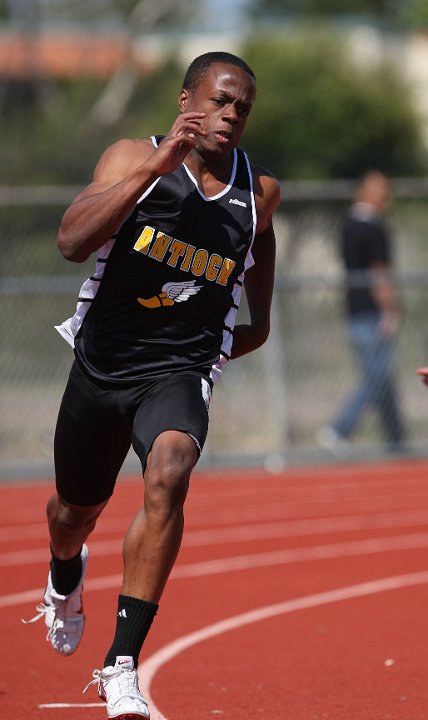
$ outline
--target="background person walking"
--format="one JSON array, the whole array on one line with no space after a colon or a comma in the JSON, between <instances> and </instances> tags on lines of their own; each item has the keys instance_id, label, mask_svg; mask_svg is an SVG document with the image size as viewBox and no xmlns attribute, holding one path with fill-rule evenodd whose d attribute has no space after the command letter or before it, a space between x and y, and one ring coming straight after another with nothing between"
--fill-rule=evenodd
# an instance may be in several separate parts
<instances>
[{"instance_id":1,"label":"background person walking","mask_svg":"<svg viewBox=\"0 0 428 720\"><path fill-rule=\"evenodd\" d=\"M392 250L389 230L382 216L389 205L391 196L390 182L381 172L370 171L362 179L357 189L354 202L344 223L341 240L341 254L346 272L346 303L347 325L351 344L360 372L360 382L342 406L330 426L321 428L318 434L319 443L339 457L345 457L350 449L349 441L366 410L371 407L377 412L389 451L402 451L405 439L404 425L398 401L394 372L394 361L395 337L399 328L400 312L397 295L391 274L392 266Z\"/></svg>"}]
</instances>

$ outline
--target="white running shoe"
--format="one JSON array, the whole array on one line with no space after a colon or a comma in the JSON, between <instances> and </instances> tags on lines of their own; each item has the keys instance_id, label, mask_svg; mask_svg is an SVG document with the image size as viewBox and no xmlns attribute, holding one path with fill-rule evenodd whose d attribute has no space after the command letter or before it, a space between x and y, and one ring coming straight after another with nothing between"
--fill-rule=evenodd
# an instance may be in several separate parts
<instances>
[{"instance_id":1,"label":"white running shoe","mask_svg":"<svg viewBox=\"0 0 428 720\"><path fill-rule=\"evenodd\" d=\"M34 623L44 616L46 626L48 630L46 640L50 642L54 650L62 655L71 655L77 649L83 633L85 618L82 599L83 583L88 557L88 547L84 544L81 551L82 571L80 580L74 591L67 595L61 595L54 590L52 583L50 571L48 579L43 602L36 606L38 613L35 617L28 621L22 620L26 624Z\"/></svg>"},{"instance_id":2,"label":"white running shoe","mask_svg":"<svg viewBox=\"0 0 428 720\"><path fill-rule=\"evenodd\" d=\"M101 671L96 669L93 673L94 679L84 688L83 693L93 684L98 683L98 694L101 699L107 702L107 717L111 720L150 720L149 708L139 689L137 671L134 667L133 657L128 656L117 656L115 666L107 666Z\"/></svg>"},{"instance_id":3,"label":"white running shoe","mask_svg":"<svg viewBox=\"0 0 428 720\"><path fill-rule=\"evenodd\" d=\"M351 455L351 443L346 438L341 435L332 427L328 426L325 426L320 428L317 434L317 440L320 445L331 453L335 457L340 460L346 460Z\"/></svg>"}]
</instances>

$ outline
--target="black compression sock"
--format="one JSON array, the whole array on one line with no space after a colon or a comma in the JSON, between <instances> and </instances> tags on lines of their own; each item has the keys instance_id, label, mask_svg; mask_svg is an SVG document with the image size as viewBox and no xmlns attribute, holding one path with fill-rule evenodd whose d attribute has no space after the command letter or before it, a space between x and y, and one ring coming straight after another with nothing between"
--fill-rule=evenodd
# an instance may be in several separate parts
<instances>
[{"instance_id":1,"label":"black compression sock","mask_svg":"<svg viewBox=\"0 0 428 720\"><path fill-rule=\"evenodd\" d=\"M77 586L81 577L82 571L81 551L75 556L68 560L61 560L54 555L52 551L52 555L50 563L51 578L53 587L58 594L63 595L69 595Z\"/></svg>"},{"instance_id":2,"label":"black compression sock","mask_svg":"<svg viewBox=\"0 0 428 720\"><path fill-rule=\"evenodd\" d=\"M115 665L117 656L132 656L134 660L134 667L137 667L140 650L149 631L153 620L158 609L158 605L136 598L119 594L115 637L112 645L105 659L104 667Z\"/></svg>"}]
</instances>

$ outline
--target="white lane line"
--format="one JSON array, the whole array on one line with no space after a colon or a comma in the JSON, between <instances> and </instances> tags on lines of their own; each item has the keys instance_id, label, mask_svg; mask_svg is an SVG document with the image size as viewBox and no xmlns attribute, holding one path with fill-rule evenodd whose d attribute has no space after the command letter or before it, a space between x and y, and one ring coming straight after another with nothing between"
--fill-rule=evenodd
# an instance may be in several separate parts
<instances>
[{"instance_id":1,"label":"white lane line","mask_svg":"<svg viewBox=\"0 0 428 720\"><path fill-rule=\"evenodd\" d=\"M393 496L382 493L375 497L355 497L351 495L347 497L333 493L326 493L324 497L315 497L308 492L309 499L296 502L292 499L288 500L286 496L280 501L249 506L233 507L228 506L222 509L216 509L215 519L218 524L231 524L245 521L249 522L260 520L261 515L267 520L284 518L284 507L289 518L297 517L301 518L304 513L316 512L318 514L324 511L326 505L329 509L333 503L342 515L351 512L358 512L360 509L365 512L379 512L390 505L394 508L402 506L405 501L410 501L409 494L404 499L403 494ZM427 492L412 496L411 504L419 508L427 507ZM198 514L198 525L203 525L212 521L213 510Z\"/></svg>"},{"instance_id":2,"label":"white lane line","mask_svg":"<svg viewBox=\"0 0 428 720\"><path fill-rule=\"evenodd\" d=\"M284 506L289 511L293 509L301 517L303 510L307 508L330 506L333 501L339 507L350 505L380 511L387 506L400 507L404 499L415 507L426 506L427 500L426 485L421 482L413 489L409 477L406 481L406 492L404 497L402 490L404 478L396 488L390 483L376 487L362 485L360 480L348 485L341 482L333 482L323 486L290 487L285 479L283 489L271 491L264 490L264 502L257 501L250 494L242 496L242 491L222 496L222 505L218 506L218 493L203 496L203 503L197 503L195 498L189 500L188 526L195 524L202 526L208 521L212 520L212 508L216 505L216 521L225 523L232 522L244 516L249 520L258 520L262 514L267 518L282 516ZM13 528L20 524L27 524L37 517L42 521L43 515L36 504L32 504L25 513L21 508L10 507L2 519L3 526ZM116 517L129 523L128 505L122 505L119 498L114 508ZM195 516L190 513L197 508ZM260 489L264 480L260 479Z\"/></svg>"},{"instance_id":3,"label":"white lane line","mask_svg":"<svg viewBox=\"0 0 428 720\"><path fill-rule=\"evenodd\" d=\"M332 534L336 532L349 532L361 530L392 529L421 526L428 524L428 512L423 510L407 513L382 513L378 515L355 515L327 517L302 520L289 520L285 519L279 522L253 524L227 528L222 527L205 530L188 530L185 534L183 540L183 547L198 547L235 542L313 535ZM4 553L0 553L0 566L6 567L47 562L49 558L48 543L45 547L28 550L21 550ZM120 553L123 540L121 539L93 540L90 545L92 556L104 556Z\"/></svg>"},{"instance_id":4,"label":"white lane line","mask_svg":"<svg viewBox=\"0 0 428 720\"><path fill-rule=\"evenodd\" d=\"M179 565L174 568L169 579L181 579L193 577L200 577L255 568L337 558L360 556L393 551L403 551L428 547L428 533L413 534L361 540L342 543L336 543L237 556ZM44 592L43 587L31 590L0 596L0 608L20 605L39 600ZM122 574L117 574L90 579L85 580L85 593L89 592L114 588L120 586L122 579Z\"/></svg>"},{"instance_id":5,"label":"white lane line","mask_svg":"<svg viewBox=\"0 0 428 720\"><path fill-rule=\"evenodd\" d=\"M299 562L364 555L393 551L397 550L401 551L405 550L428 547L428 533L416 534L370 539L283 550L217 559L178 566L173 570L171 577L177 578L205 576L230 571L249 569L258 567L289 564Z\"/></svg>"},{"instance_id":6,"label":"white lane line","mask_svg":"<svg viewBox=\"0 0 428 720\"><path fill-rule=\"evenodd\" d=\"M188 531L183 538L183 546L190 547L198 547L220 543L241 542L259 539L283 538L310 535L317 535L360 530L393 529L401 527L413 527L426 525L428 521L428 511L424 510L408 513L384 513L377 515L357 515L326 517L301 520L289 520L285 518L281 522L263 523L205 530L198 530Z\"/></svg>"},{"instance_id":7,"label":"white lane line","mask_svg":"<svg viewBox=\"0 0 428 720\"><path fill-rule=\"evenodd\" d=\"M39 704L37 707L40 709L57 709L66 708L64 709L73 708L85 708L106 707L105 701L100 703L49 703Z\"/></svg>"},{"instance_id":8,"label":"white lane line","mask_svg":"<svg viewBox=\"0 0 428 720\"><path fill-rule=\"evenodd\" d=\"M167 720L156 705L151 695L151 685L154 677L161 667L189 648L204 641L251 624L296 611L320 606L341 601L428 583L428 570L422 572L384 578L286 601L254 610L214 623L182 637L164 646L145 661L139 665L138 671L140 688L150 705L152 720ZM39 709L65 708L82 708L105 707L105 703L46 703L37 705Z\"/></svg>"},{"instance_id":9,"label":"white lane line","mask_svg":"<svg viewBox=\"0 0 428 720\"><path fill-rule=\"evenodd\" d=\"M0 529L0 542L4 542L8 543L12 540L42 539L49 543L49 535L47 523L43 520L39 522L30 524L28 523L10 526L3 525ZM127 528L130 522L130 516L125 514L114 517L105 518L103 517L97 522L97 532L104 534L120 532Z\"/></svg>"},{"instance_id":10,"label":"white lane line","mask_svg":"<svg viewBox=\"0 0 428 720\"><path fill-rule=\"evenodd\" d=\"M152 720L169 720L162 713L154 702L150 689L154 677L161 667L181 653L197 644L225 633L234 630L271 618L304 609L317 607L328 604L412 586L420 585L428 583L428 570L417 573L389 577L290 600L277 604L268 606L244 613L216 623L184 636L168 644L156 652L139 666L138 671L140 688L142 693L149 702Z\"/></svg>"}]
</instances>

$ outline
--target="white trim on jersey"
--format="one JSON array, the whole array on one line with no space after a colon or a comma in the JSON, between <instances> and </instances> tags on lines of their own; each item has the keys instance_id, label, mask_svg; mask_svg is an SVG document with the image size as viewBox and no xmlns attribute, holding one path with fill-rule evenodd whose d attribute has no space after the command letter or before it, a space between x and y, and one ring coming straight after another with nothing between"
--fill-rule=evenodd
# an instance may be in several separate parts
<instances>
[{"instance_id":1,"label":"white trim on jersey","mask_svg":"<svg viewBox=\"0 0 428 720\"><path fill-rule=\"evenodd\" d=\"M253 221L253 234L251 244L248 251L245 265L244 272L251 267L254 263L254 259L252 253L252 248L254 241L256 233L257 227L257 213L254 193L253 176L250 163L247 154L243 152L244 156L247 166L250 184L250 192L251 202Z\"/></svg>"},{"instance_id":2,"label":"white trim on jersey","mask_svg":"<svg viewBox=\"0 0 428 720\"><path fill-rule=\"evenodd\" d=\"M182 165L191 180L194 184L199 194L205 201L209 202L214 201L219 199L229 192L233 186L236 177L237 167L237 151L234 147L233 154L233 162L232 169L228 185L220 192L213 196L206 196L200 189L197 180L189 169L183 161Z\"/></svg>"},{"instance_id":3,"label":"white trim on jersey","mask_svg":"<svg viewBox=\"0 0 428 720\"><path fill-rule=\"evenodd\" d=\"M140 203L149 195L160 180L162 176L159 176L143 193L138 199L136 203L137 206ZM158 147L155 136L151 136L150 140L156 149Z\"/></svg>"},{"instance_id":4,"label":"white trim on jersey","mask_svg":"<svg viewBox=\"0 0 428 720\"><path fill-rule=\"evenodd\" d=\"M104 274L106 263L116 239L110 239L96 252L96 267L95 274L86 280L81 287L79 292L77 305L74 315L66 320L60 325L54 327L70 346L74 348L74 344L75 338L89 309L91 303L95 297L99 288L101 280Z\"/></svg>"},{"instance_id":5,"label":"white trim on jersey","mask_svg":"<svg viewBox=\"0 0 428 720\"><path fill-rule=\"evenodd\" d=\"M257 226L257 215L253 185L253 177L250 163L246 153L242 151L246 162L250 186L250 193L253 223L252 239L245 259L243 271L238 278L232 291L233 305L229 310L225 318L225 327L219 358L216 363L211 367L210 378L214 384L220 377L224 368L228 363L228 359L231 355L233 343L233 330L235 326L238 309L241 301L245 272L255 264L252 252L252 247L255 238Z\"/></svg>"}]
</instances>

